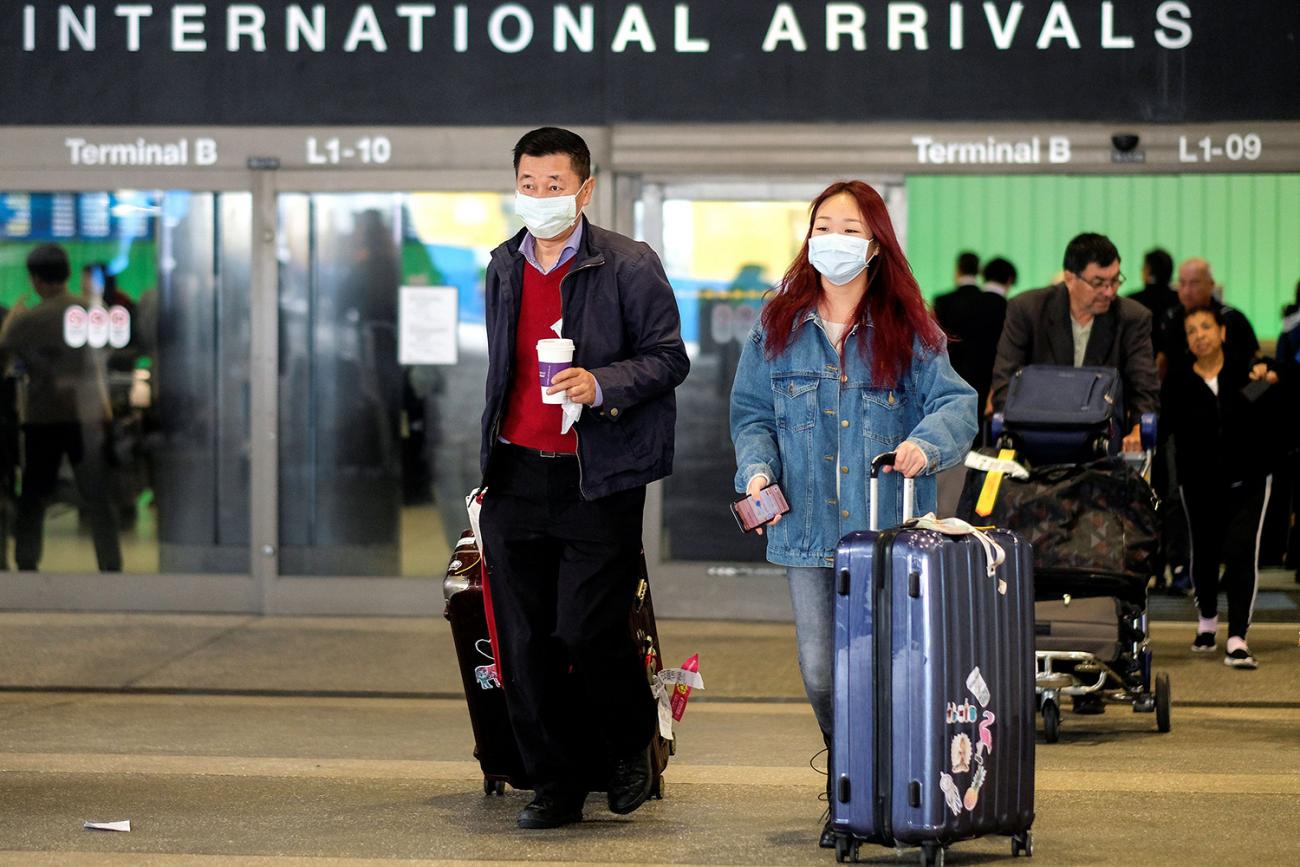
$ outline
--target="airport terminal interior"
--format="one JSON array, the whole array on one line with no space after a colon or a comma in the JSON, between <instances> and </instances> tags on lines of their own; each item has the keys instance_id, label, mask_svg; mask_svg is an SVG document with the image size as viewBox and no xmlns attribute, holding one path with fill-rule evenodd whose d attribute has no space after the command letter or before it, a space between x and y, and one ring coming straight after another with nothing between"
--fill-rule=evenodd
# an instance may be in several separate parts
<instances>
[{"instance_id":1,"label":"airport terminal interior","mask_svg":"<svg viewBox=\"0 0 1300 867\"><path fill-rule=\"evenodd\" d=\"M867 864L990 864L1027 855L1045 865L1294 864L1300 841L1300 552L1296 382L1282 378L1265 427L1280 442L1253 546L1258 569L1248 647L1258 668L1233 667L1225 622L1205 626L1178 555L1140 575L1139 600L1113 600L1115 659L1071 657L1062 672L1043 669L1050 624L1038 618L1031 710L1031 851L1013 826L935 850L842 836L840 850L818 846L834 798L850 802L847 775L827 791L829 753L803 686L787 569L767 560L764 538L738 530L730 403L743 343L810 235L810 204L832 181L859 178L878 191L926 305L955 290L960 254L1015 264L1007 298L1083 276L1063 271L1062 251L1079 232L1104 233L1120 252L1119 295L1143 290L1148 252L1166 250L1174 270L1153 289L1175 308L1182 264L1205 260L1214 298L1239 312L1276 369L1300 339L1300 6L1263 0L992 2L357 3L0 3L0 864L18 867L372 867L403 864L831 864L854 855ZM495 635L465 641L448 618L466 566L467 496L483 482L479 451L490 359L485 282L493 250L522 229L511 150L523 132L550 123L574 129L590 146L594 187L586 218L653 249L670 284L690 373L677 388L673 473L647 486L641 540L658 629L646 666L700 666L654 798L621 816L593 791L579 821L541 832L516 826L533 793L487 776L469 706L499 685ZM35 436L31 370L6 341L41 301L27 258L51 243L66 251L71 273L60 344L88 360L70 387L92 393L104 413L75 459L60 457L36 534L18 506ZM987 754L1011 729L977 725L978 666L961 703L905 727L944 740L958 713L972 731L936 749L973 778L964 796L949 779L924 789L926 806L974 816ZM1118 472L1174 502L1166 444ZM872 669L883 683L921 646L919 640ZM868 643L842 623L840 669ZM1263 439L1234 444L1223 466L1256 458ZM1077 693L1092 676L1112 690L1102 706ZM668 709L685 688L660 678L657 702ZM1008 637L956 622L1002 653ZM1201 630L1213 628L1214 654L1194 651ZM1162 510L1162 557L1178 544Z\"/></svg>"}]
</instances>

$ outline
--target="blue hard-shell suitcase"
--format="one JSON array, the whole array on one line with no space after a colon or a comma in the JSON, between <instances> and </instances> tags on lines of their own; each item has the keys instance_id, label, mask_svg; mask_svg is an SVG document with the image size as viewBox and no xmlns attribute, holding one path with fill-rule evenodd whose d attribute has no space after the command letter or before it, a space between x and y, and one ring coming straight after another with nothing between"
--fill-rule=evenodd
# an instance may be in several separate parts
<instances>
[{"instance_id":1,"label":"blue hard-shell suitcase","mask_svg":"<svg viewBox=\"0 0 1300 867\"><path fill-rule=\"evenodd\" d=\"M942 864L944 847L954 842L991 834L1011 835L1012 855L1032 854L1031 827L1034 815L1035 697L1034 610L1031 548L1017 533L991 530L987 536L1005 550L1006 560L990 577L986 550L976 537L913 528L850 533L839 542L836 558L834 717L831 812L838 861L857 860L859 844L921 846L921 864ZM883 454L872 465L873 488L880 465L893 459Z\"/></svg>"}]
</instances>

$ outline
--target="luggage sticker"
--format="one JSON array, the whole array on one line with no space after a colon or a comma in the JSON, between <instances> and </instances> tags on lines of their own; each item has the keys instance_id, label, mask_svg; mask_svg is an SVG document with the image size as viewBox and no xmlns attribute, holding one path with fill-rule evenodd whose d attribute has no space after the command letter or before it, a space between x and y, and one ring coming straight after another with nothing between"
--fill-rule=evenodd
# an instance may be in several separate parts
<instances>
[{"instance_id":1,"label":"luggage sticker","mask_svg":"<svg viewBox=\"0 0 1300 867\"><path fill-rule=\"evenodd\" d=\"M947 772L941 772L940 777L940 787L944 794L948 808L954 816L958 816L962 812L963 804L962 797L958 790L957 786L952 777Z\"/></svg>"},{"instance_id":2,"label":"luggage sticker","mask_svg":"<svg viewBox=\"0 0 1300 867\"><path fill-rule=\"evenodd\" d=\"M965 682L966 685L978 701L981 707L987 707L991 696L987 685L983 678L978 665L972 669Z\"/></svg>"},{"instance_id":3,"label":"luggage sticker","mask_svg":"<svg viewBox=\"0 0 1300 867\"><path fill-rule=\"evenodd\" d=\"M948 725L969 725L978 722L974 735L976 741L972 743L972 733L960 730L952 736L949 748L950 773L944 770L940 774L939 783L949 810L957 817L963 810L972 811L978 806L980 792L987 778L986 759L993 753L993 737L992 728L996 721L995 713L985 709L993 697L977 665L968 676L964 684L980 705L975 705L966 697L959 703L947 702L945 717ZM970 780L963 795L956 777L971 773Z\"/></svg>"},{"instance_id":4,"label":"luggage sticker","mask_svg":"<svg viewBox=\"0 0 1300 867\"><path fill-rule=\"evenodd\" d=\"M475 676L480 689L487 690L501 687L495 663L487 665L479 666L475 667Z\"/></svg>"},{"instance_id":5,"label":"luggage sticker","mask_svg":"<svg viewBox=\"0 0 1300 867\"><path fill-rule=\"evenodd\" d=\"M952 702L947 702L946 719L947 724L974 723L978 718L978 708L970 703L968 699L959 704Z\"/></svg>"},{"instance_id":6,"label":"luggage sticker","mask_svg":"<svg viewBox=\"0 0 1300 867\"><path fill-rule=\"evenodd\" d=\"M490 651L490 641L486 639L480 639L475 642L475 650L481 655L490 660L490 664L475 666L475 677L480 689L486 690L502 687L494 658ZM482 648L485 643L489 646L487 652Z\"/></svg>"},{"instance_id":7,"label":"luggage sticker","mask_svg":"<svg viewBox=\"0 0 1300 867\"><path fill-rule=\"evenodd\" d=\"M969 771L972 757L972 746L970 736L963 732L954 736L951 743L950 754L952 769L953 773L965 773Z\"/></svg>"}]
</instances>

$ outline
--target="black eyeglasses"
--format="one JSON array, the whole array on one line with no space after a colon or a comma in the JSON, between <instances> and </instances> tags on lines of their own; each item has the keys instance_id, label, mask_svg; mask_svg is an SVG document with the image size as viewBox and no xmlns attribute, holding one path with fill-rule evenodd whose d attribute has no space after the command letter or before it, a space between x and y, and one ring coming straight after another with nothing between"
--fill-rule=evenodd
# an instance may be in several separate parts
<instances>
[{"instance_id":1,"label":"black eyeglasses","mask_svg":"<svg viewBox=\"0 0 1300 867\"><path fill-rule=\"evenodd\" d=\"M1117 290L1123 285L1126 280L1125 274L1120 273L1114 278L1109 280L1099 277L1089 280L1084 278L1079 272L1074 272L1075 276L1096 290L1101 290L1107 288L1113 288Z\"/></svg>"}]
</instances>

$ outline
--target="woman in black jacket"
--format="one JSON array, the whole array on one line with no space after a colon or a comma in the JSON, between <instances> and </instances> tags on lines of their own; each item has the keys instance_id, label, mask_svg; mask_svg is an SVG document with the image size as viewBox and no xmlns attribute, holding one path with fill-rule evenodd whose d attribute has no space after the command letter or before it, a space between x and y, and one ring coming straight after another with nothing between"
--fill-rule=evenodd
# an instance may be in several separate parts
<instances>
[{"instance_id":1,"label":"woman in black jacket","mask_svg":"<svg viewBox=\"0 0 1300 867\"><path fill-rule=\"evenodd\" d=\"M1224 564L1223 582L1228 602L1228 638L1224 663L1232 667L1251 669L1258 667L1245 642L1258 587L1258 542L1271 485L1270 467L1277 452L1274 417L1281 410L1276 405L1276 375L1224 352L1225 329L1217 309L1201 307L1188 311L1184 325L1194 364L1170 373L1162 388L1161 432L1174 438L1176 467L1191 538L1191 571L1200 620L1192 651L1214 652L1218 622L1217 601L1220 563Z\"/></svg>"}]
</instances>

